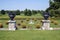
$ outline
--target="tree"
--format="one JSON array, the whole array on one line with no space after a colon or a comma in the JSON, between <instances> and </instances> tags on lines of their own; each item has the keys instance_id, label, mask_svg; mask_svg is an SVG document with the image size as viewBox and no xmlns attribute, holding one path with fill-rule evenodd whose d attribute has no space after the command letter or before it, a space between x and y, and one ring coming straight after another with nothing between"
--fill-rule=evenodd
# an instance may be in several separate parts
<instances>
[{"instance_id":1,"label":"tree","mask_svg":"<svg viewBox=\"0 0 60 40\"><path fill-rule=\"evenodd\" d=\"M31 10L28 10L27 16L31 16L32 15Z\"/></svg>"},{"instance_id":2,"label":"tree","mask_svg":"<svg viewBox=\"0 0 60 40\"><path fill-rule=\"evenodd\" d=\"M59 11L60 5L60 0L50 0L49 3L50 7L46 9L47 12L51 12L49 13L55 17L59 17L60 15L60 9Z\"/></svg>"},{"instance_id":3,"label":"tree","mask_svg":"<svg viewBox=\"0 0 60 40\"><path fill-rule=\"evenodd\" d=\"M31 10L25 9L24 12L25 16L31 16L32 15Z\"/></svg>"},{"instance_id":4,"label":"tree","mask_svg":"<svg viewBox=\"0 0 60 40\"><path fill-rule=\"evenodd\" d=\"M34 15L38 13L37 12L36 10L32 10L32 14Z\"/></svg>"},{"instance_id":5,"label":"tree","mask_svg":"<svg viewBox=\"0 0 60 40\"><path fill-rule=\"evenodd\" d=\"M52 0L55 2L60 2L60 0Z\"/></svg>"},{"instance_id":6,"label":"tree","mask_svg":"<svg viewBox=\"0 0 60 40\"><path fill-rule=\"evenodd\" d=\"M48 12L50 12L50 17L54 17L55 13L56 12L52 9Z\"/></svg>"},{"instance_id":7,"label":"tree","mask_svg":"<svg viewBox=\"0 0 60 40\"><path fill-rule=\"evenodd\" d=\"M16 10L16 15L20 15L20 13L21 15L20 10Z\"/></svg>"},{"instance_id":8,"label":"tree","mask_svg":"<svg viewBox=\"0 0 60 40\"><path fill-rule=\"evenodd\" d=\"M1 10L0 13L1 15Z\"/></svg>"},{"instance_id":9,"label":"tree","mask_svg":"<svg viewBox=\"0 0 60 40\"><path fill-rule=\"evenodd\" d=\"M50 7L46 9L50 9L48 10L52 9L56 10L56 9L60 8L60 2L57 2L57 0L50 0L49 3Z\"/></svg>"},{"instance_id":10,"label":"tree","mask_svg":"<svg viewBox=\"0 0 60 40\"><path fill-rule=\"evenodd\" d=\"M27 16L27 12L28 13L26 8L24 11L24 15Z\"/></svg>"},{"instance_id":11,"label":"tree","mask_svg":"<svg viewBox=\"0 0 60 40\"><path fill-rule=\"evenodd\" d=\"M37 13L41 13L41 11L39 10L37 10Z\"/></svg>"},{"instance_id":12,"label":"tree","mask_svg":"<svg viewBox=\"0 0 60 40\"><path fill-rule=\"evenodd\" d=\"M5 10L1 10L1 14L5 15L3 14L5 14Z\"/></svg>"}]
</instances>

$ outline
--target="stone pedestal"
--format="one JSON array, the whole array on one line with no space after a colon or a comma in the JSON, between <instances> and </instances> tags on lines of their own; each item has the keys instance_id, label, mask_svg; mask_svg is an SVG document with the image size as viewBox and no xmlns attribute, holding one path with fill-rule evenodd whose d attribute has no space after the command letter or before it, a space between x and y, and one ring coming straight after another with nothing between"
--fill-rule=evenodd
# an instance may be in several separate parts
<instances>
[{"instance_id":1,"label":"stone pedestal","mask_svg":"<svg viewBox=\"0 0 60 40\"><path fill-rule=\"evenodd\" d=\"M12 20L7 21L9 22L8 26L9 30L16 30L16 21Z\"/></svg>"},{"instance_id":2,"label":"stone pedestal","mask_svg":"<svg viewBox=\"0 0 60 40\"><path fill-rule=\"evenodd\" d=\"M42 20L42 29L45 30L50 30L50 20Z\"/></svg>"}]
</instances>

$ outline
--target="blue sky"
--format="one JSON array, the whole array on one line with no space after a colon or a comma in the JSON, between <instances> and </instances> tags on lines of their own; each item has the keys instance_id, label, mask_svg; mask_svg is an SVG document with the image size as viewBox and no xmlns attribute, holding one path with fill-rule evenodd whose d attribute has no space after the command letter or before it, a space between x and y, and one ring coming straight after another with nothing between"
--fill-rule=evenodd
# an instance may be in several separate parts
<instances>
[{"instance_id":1,"label":"blue sky","mask_svg":"<svg viewBox=\"0 0 60 40\"><path fill-rule=\"evenodd\" d=\"M49 7L49 0L0 0L0 10L4 9L5 10L15 10L20 9L18 10L23 10L27 8L27 9L31 9L32 11L32 9L37 10L44 10Z\"/></svg>"}]
</instances>

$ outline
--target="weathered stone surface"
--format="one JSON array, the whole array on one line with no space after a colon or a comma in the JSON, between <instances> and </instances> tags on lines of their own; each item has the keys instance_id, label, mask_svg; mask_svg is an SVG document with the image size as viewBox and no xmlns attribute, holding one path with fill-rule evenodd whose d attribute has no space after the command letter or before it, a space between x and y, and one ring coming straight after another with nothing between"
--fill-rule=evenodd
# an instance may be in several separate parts
<instances>
[{"instance_id":1,"label":"weathered stone surface","mask_svg":"<svg viewBox=\"0 0 60 40\"><path fill-rule=\"evenodd\" d=\"M9 22L8 28L10 29L8 30L16 30L16 21L11 20L7 21Z\"/></svg>"},{"instance_id":2,"label":"weathered stone surface","mask_svg":"<svg viewBox=\"0 0 60 40\"><path fill-rule=\"evenodd\" d=\"M42 29L45 30L49 30L50 28L50 20L42 20Z\"/></svg>"}]
</instances>

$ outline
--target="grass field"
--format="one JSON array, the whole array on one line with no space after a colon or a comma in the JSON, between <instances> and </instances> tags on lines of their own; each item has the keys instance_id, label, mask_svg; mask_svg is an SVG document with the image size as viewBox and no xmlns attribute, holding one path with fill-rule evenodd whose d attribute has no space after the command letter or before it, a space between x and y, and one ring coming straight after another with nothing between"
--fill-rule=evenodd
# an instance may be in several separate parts
<instances>
[{"instance_id":1,"label":"grass field","mask_svg":"<svg viewBox=\"0 0 60 40\"><path fill-rule=\"evenodd\" d=\"M60 40L60 30L47 31L41 30L40 31L36 30L18 30L16 31L0 31L0 40Z\"/></svg>"}]
</instances>

